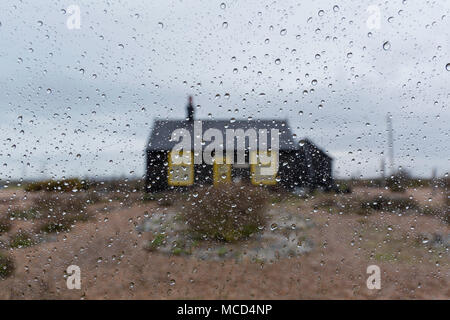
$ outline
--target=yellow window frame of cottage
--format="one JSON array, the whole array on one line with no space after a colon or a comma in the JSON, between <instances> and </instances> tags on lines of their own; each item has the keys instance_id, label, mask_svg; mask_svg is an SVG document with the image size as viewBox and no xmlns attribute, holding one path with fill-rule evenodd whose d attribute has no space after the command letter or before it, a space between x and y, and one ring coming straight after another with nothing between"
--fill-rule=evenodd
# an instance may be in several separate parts
<instances>
[{"instance_id":1,"label":"yellow window frame of cottage","mask_svg":"<svg viewBox=\"0 0 450 320\"><path fill-rule=\"evenodd\" d=\"M276 152L266 151L251 151L250 154L251 181L252 185L277 185L278 163L278 158ZM277 169L273 174L269 175L259 175L258 172L261 168L267 168L269 164L269 168L276 165ZM266 163L261 163L261 157L258 156L261 154L265 154L266 156L270 156L270 162Z\"/></svg>"},{"instance_id":2,"label":"yellow window frame of cottage","mask_svg":"<svg viewBox=\"0 0 450 320\"><path fill-rule=\"evenodd\" d=\"M168 155L168 184L171 186L191 186L194 182L194 161L193 152L189 151L171 151ZM181 180L177 179L174 179L176 170L187 170L187 174L188 179ZM182 159L180 163L174 163L173 156L178 157ZM189 159L188 163L186 163L186 159Z\"/></svg>"},{"instance_id":3,"label":"yellow window frame of cottage","mask_svg":"<svg viewBox=\"0 0 450 320\"><path fill-rule=\"evenodd\" d=\"M218 158L215 158L213 164L213 181L214 185L219 185L223 183L230 183L231 181L231 161L228 161L228 158L223 158L222 161L218 161L222 159ZM224 174L223 170L224 172L225 171L225 176ZM226 171L224 169L225 167Z\"/></svg>"}]
</instances>

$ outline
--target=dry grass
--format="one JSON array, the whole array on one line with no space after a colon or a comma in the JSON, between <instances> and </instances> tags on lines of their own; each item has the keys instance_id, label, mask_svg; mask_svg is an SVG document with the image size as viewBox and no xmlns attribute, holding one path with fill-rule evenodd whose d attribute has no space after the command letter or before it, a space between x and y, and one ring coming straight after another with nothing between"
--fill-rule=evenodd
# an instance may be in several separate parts
<instances>
[{"instance_id":1,"label":"dry grass","mask_svg":"<svg viewBox=\"0 0 450 320\"><path fill-rule=\"evenodd\" d=\"M63 193L49 192L42 192L32 198L31 205L25 206L12 206L9 210L8 217L3 219L6 221L32 221L35 226L35 232L45 232L49 233L54 232L69 231L73 224L79 221L87 221L92 216L88 211L88 206L99 201L99 196L94 192ZM2 222L0 220L0 234Z\"/></svg>"},{"instance_id":2,"label":"dry grass","mask_svg":"<svg viewBox=\"0 0 450 320\"><path fill-rule=\"evenodd\" d=\"M33 205L33 210L39 215L39 221L37 224L37 231L47 233L67 231L70 230L74 223L81 221L87 221L91 216L88 212L87 207L89 203L93 203L89 199L89 195L68 196L57 194L51 194L47 193L38 198L35 199Z\"/></svg>"},{"instance_id":3,"label":"dry grass","mask_svg":"<svg viewBox=\"0 0 450 320\"><path fill-rule=\"evenodd\" d=\"M83 223L78 223L67 233L50 235L51 240L39 242L33 246L10 249L8 260L9 275L0 282L0 299L174 299L355 299L440 299L450 298L449 256L447 247L432 241L422 241L434 233L444 236L450 234L450 226L434 215L426 215L421 212L424 207L448 208L446 194L440 192L432 198L430 189L407 190L404 197L412 196L419 206L416 210L400 210L409 214L397 214L397 205L386 204L389 210L366 209L372 214L362 216L357 214L362 202L370 202L382 195L385 199L400 196L382 188L355 188L353 194L317 194L304 199L287 198L271 192L267 198L276 200L270 207L272 213L282 218L287 215L300 215L312 223L307 232L315 246L311 252L301 257L284 258L263 264L245 259L238 261L226 258L216 261L197 259L191 256L166 255L156 251L142 250L149 238L136 228L147 215L158 213L164 218L165 212L178 209L179 204L198 206L202 194L191 191L172 202L177 206L169 207L158 201L136 201L131 208L125 208L116 201L104 201L91 206L81 192L74 196L82 205L63 203L73 195L51 193L59 199L51 198L40 206L40 214L48 215L57 207L66 207L65 212L77 209L96 214L96 218ZM82 290L67 290L63 271L71 264L79 265L82 271ZM367 278L366 267L372 264L378 264L382 271L382 290L367 290L365 283ZM18 229L29 230L47 217L38 217L28 221L15 219L11 230L2 236L0 242L15 235ZM25 194L15 191L23 210L27 210L39 203L36 199L45 193ZM212 210L224 201L212 192L207 197ZM236 190L234 185L234 192L242 193L243 197L253 197L253 193ZM156 246L164 241L163 236L154 237ZM12 191L2 195L10 202ZM247 241L235 243L245 249ZM256 203L260 197L256 196L250 203ZM221 247L229 244L214 243Z\"/></svg>"}]
</instances>

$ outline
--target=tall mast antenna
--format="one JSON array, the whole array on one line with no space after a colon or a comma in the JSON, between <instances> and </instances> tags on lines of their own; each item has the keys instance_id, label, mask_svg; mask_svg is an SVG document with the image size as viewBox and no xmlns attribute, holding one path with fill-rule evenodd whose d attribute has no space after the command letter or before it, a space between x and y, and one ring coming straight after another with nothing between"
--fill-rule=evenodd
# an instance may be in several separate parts
<instances>
[{"instance_id":1,"label":"tall mast antenna","mask_svg":"<svg viewBox=\"0 0 450 320\"><path fill-rule=\"evenodd\" d=\"M390 113L388 113L386 118L387 124L388 144L388 154L390 174L394 174L394 153L393 136L393 132L392 117Z\"/></svg>"}]
</instances>

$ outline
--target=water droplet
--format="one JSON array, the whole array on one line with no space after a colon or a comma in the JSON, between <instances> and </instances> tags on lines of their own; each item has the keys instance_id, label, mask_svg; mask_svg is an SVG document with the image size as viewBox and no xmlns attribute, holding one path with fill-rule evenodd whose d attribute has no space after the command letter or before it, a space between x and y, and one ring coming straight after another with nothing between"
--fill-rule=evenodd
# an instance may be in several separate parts
<instances>
[{"instance_id":1,"label":"water droplet","mask_svg":"<svg viewBox=\"0 0 450 320\"><path fill-rule=\"evenodd\" d=\"M390 42L388 41L387 41L383 43L383 49L386 51L390 50L391 46Z\"/></svg>"}]
</instances>

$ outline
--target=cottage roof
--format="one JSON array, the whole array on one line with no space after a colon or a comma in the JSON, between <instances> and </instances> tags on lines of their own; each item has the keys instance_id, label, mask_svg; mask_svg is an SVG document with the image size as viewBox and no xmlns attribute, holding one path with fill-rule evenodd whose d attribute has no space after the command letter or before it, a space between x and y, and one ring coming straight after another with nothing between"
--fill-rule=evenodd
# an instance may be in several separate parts
<instances>
[{"instance_id":1,"label":"cottage roof","mask_svg":"<svg viewBox=\"0 0 450 320\"><path fill-rule=\"evenodd\" d=\"M296 142L290 128L285 120L262 120L258 119L252 120L209 120L201 120L203 133L207 130L211 128L219 129L222 133L225 146L226 129L241 129L246 130L252 128L258 132L261 129L268 129L268 147L270 147L270 129L279 129L279 150L298 150L300 146ZM147 146L147 150L152 151L170 151L178 141L171 141L171 134L177 129L184 129L188 130L191 136L192 141L194 137L193 130L193 122L186 120L155 120ZM246 146L248 148L248 142Z\"/></svg>"}]
</instances>

